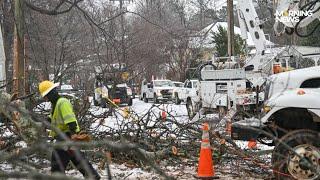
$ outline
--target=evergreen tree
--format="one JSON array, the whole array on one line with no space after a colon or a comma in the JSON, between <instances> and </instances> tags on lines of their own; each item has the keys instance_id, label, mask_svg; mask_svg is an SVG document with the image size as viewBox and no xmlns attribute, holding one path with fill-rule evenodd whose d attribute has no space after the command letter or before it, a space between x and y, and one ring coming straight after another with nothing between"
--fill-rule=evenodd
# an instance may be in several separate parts
<instances>
[{"instance_id":1,"label":"evergreen tree","mask_svg":"<svg viewBox=\"0 0 320 180\"><path fill-rule=\"evenodd\" d=\"M221 26L218 27L218 32L213 32L212 35L212 39L214 40L211 42L215 44L216 51L218 56L221 57L228 56L228 37L227 30ZM245 49L245 41L237 34L235 34L235 46L234 44L235 50L235 55L240 55L238 54L244 53Z\"/></svg>"}]
</instances>

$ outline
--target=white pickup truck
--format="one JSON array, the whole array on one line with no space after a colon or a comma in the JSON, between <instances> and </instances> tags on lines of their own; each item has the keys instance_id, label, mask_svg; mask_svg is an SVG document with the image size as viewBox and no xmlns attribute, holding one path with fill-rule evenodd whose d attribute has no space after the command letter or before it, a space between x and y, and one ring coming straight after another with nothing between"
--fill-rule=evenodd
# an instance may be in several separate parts
<instances>
[{"instance_id":1,"label":"white pickup truck","mask_svg":"<svg viewBox=\"0 0 320 180\"><path fill-rule=\"evenodd\" d=\"M173 97L174 103L178 105L179 104L182 102L188 103L187 102L187 101L193 99L198 96L199 80L193 79L191 80L186 80L183 87L181 88L175 89L174 94L173 92Z\"/></svg>"},{"instance_id":2,"label":"white pickup truck","mask_svg":"<svg viewBox=\"0 0 320 180\"><path fill-rule=\"evenodd\" d=\"M141 87L141 91L140 100L144 100L142 101L146 102L150 101L148 100L152 98L154 103L158 103L160 101L164 101L164 102L172 100L172 95L174 87L174 85L172 81L170 80L153 80L151 81L153 82L149 83L145 80L143 80L142 83Z\"/></svg>"},{"instance_id":3,"label":"white pickup truck","mask_svg":"<svg viewBox=\"0 0 320 180\"><path fill-rule=\"evenodd\" d=\"M290 174L290 179L320 179L320 146L319 142L320 134L320 100L320 66L295 70L274 75L268 78L265 89L265 96L267 100L264 104L263 112L260 118L250 118L232 123L232 135L233 139L238 139L245 140L256 139L262 143L269 145L275 145L272 156L272 161L274 172L276 179L286 179ZM273 141L264 141L268 139Z\"/></svg>"}]
</instances>

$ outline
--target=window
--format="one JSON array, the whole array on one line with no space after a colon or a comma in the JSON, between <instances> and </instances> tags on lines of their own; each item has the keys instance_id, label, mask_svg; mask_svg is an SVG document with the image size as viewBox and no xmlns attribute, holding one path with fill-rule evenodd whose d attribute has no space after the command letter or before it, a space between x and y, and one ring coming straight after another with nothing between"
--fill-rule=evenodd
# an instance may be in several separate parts
<instances>
[{"instance_id":1,"label":"window","mask_svg":"<svg viewBox=\"0 0 320 180\"><path fill-rule=\"evenodd\" d=\"M188 81L185 86L187 88L192 88L192 85L190 81Z\"/></svg>"},{"instance_id":2,"label":"window","mask_svg":"<svg viewBox=\"0 0 320 180\"><path fill-rule=\"evenodd\" d=\"M174 85L171 81L167 81L161 80L159 81L154 81L154 86L157 87L164 87L169 86L170 87L174 87Z\"/></svg>"},{"instance_id":3,"label":"window","mask_svg":"<svg viewBox=\"0 0 320 180\"><path fill-rule=\"evenodd\" d=\"M175 87L183 87L184 85L184 84L179 82L175 82L173 83Z\"/></svg>"},{"instance_id":4,"label":"window","mask_svg":"<svg viewBox=\"0 0 320 180\"><path fill-rule=\"evenodd\" d=\"M315 79L310 79L305 81L301 84L300 88L320 88L320 78L313 78Z\"/></svg>"},{"instance_id":5,"label":"window","mask_svg":"<svg viewBox=\"0 0 320 180\"><path fill-rule=\"evenodd\" d=\"M197 82L193 82L193 88L197 88Z\"/></svg>"},{"instance_id":6,"label":"window","mask_svg":"<svg viewBox=\"0 0 320 180\"><path fill-rule=\"evenodd\" d=\"M227 93L228 89L227 83L216 83L216 92L219 93Z\"/></svg>"}]
</instances>

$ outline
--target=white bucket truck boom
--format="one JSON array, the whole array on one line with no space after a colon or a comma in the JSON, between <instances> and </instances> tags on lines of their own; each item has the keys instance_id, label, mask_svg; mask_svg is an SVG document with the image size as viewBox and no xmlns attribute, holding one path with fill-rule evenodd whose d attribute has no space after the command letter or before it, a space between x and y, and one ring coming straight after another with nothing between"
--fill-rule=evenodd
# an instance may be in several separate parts
<instances>
[{"instance_id":1,"label":"white bucket truck boom","mask_svg":"<svg viewBox=\"0 0 320 180\"><path fill-rule=\"evenodd\" d=\"M267 48L267 40L264 33L263 28L263 24L264 22L260 20L255 9L254 4L252 0L238 0L237 7L237 11L241 32L241 36L243 39L247 39L247 30L248 30L253 42L255 46L255 51L256 51L255 55L246 59L245 63L244 68L246 72L246 78L255 86L260 85L265 82L265 78L273 73L272 69L274 65L274 60L278 53L276 48Z\"/></svg>"},{"instance_id":2,"label":"white bucket truck boom","mask_svg":"<svg viewBox=\"0 0 320 180\"><path fill-rule=\"evenodd\" d=\"M200 98L200 102L195 102L191 105L187 103L187 108L188 110L200 111L200 106L205 112L218 109L220 117L224 116L228 110L232 109L236 112L243 111L253 112L257 109L257 105L263 101L263 94L258 92L257 86L263 84L265 78L270 74L271 70L265 71L264 67L266 62L270 62L270 57L266 56L266 45L267 41L264 33L262 29L262 23L259 19L254 7L252 0L239 0L237 4L238 16L241 28L242 37L247 40L247 29L248 29L256 48L256 53L253 57L246 59L244 67L235 69L231 69L231 67L239 67L235 61L224 62L226 65L221 70L219 62L214 62L211 69L207 67L200 67L201 78L199 94ZM188 112L188 114L193 116L196 113Z\"/></svg>"},{"instance_id":3,"label":"white bucket truck boom","mask_svg":"<svg viewBox=\"0 0 320 180\"><path fill-rule=\"evenodd\" d=\"M255 139L264 144L275 146L273 150L271 163L275 179L302 179L309 180L320 179L320 147L319 143L320 133L320 101L317 100L320 98L320 66L294 70L270 76L266 82L265 93L266 99L264 103L263 112L259 118L249 118L233 123L231 132L233 139L250 140ZM296 30L308 25L316 19L320 18L320 0L279 0L276 16L275 30L278 35L277 28L281 22L284 26L284 30L289 34L296 33L298 36L305 37ZM310 35L315 29L305 34Z\"/></svg>"}]
</instances>

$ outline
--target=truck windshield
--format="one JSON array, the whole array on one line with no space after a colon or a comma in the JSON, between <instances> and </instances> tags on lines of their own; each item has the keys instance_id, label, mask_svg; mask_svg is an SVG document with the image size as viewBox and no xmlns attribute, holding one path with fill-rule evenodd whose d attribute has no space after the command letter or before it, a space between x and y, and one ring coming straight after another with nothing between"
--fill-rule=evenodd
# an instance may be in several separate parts
<instances>
[{"instance_id":1,"label":"truck windshield","mask_svg":"<svg viewBox=\"0 0 320 180\"><path fill-rule=\"evenodd\" d=\"M266 101L269 97L270 99L271 93L270 95L271 88L271 84L272 82L271 81L267 81L265 84L264 90L265 94L264 97L265 95L265 99Z\"/></svg>"},{"instance_id":2,"label":"truck windshield","mask_svg":"<svg viewBox=\"0 0 320 180\"><path fill-rule=\"evenodd\" d=\"M176 87L183 87L185 85L183 83L175 82L174 85Z\"/></svg>"},{"instance_id":3,"label":"truck windshield","mask_svg":"<svg viewBox=\"0 0 320 180\"><path fill-rule=\"evenodd\" d=\"M174 86L172 82L170 81L154 81L154 86L157 87L163 87L168 86L173 87Z\"/></svg>"}]
</instances>

